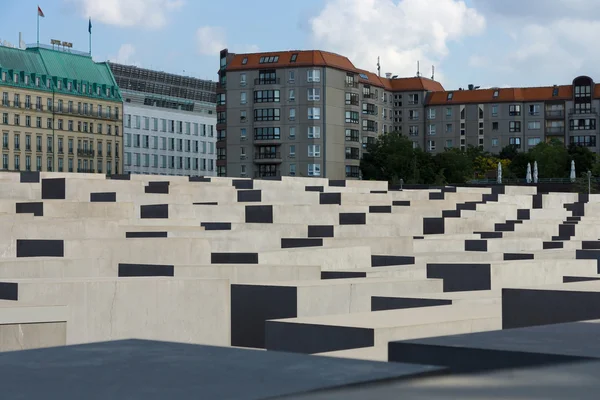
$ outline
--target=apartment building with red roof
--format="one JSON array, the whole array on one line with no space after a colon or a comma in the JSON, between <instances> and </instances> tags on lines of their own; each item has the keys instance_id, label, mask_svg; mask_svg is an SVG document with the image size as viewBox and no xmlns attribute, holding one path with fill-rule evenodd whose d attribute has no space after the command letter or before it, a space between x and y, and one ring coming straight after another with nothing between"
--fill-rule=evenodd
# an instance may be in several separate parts
<instances>
[{"instance_id":1,"label":"apartment building with red roof","mask_svg":"<svg viewBox=\"0 0 600 400\"><path fill-rule=\"evenodd\" d=\"M355 67L347 57L319 50L269 52L246 54L234 54L225 49L220 52L219 83L217 87L217 173L221 176L272 178L284 176L308 176L335 179L360 178L359 163L367 145L384 132L398 131L410 138L414 146L434 153L449 148L465 148L469 145L480 146L495 153L508 144L514 144L525 150L542 141L556 138L566 143L576 143L597 149L597 113L600 90L589 77L578 77L569 85L527 88L503 88L481 89L473 87L451 91L447 90L437 81L420 76L399 78L387 73L385 77Z\"/></svg>"}]
</instances>

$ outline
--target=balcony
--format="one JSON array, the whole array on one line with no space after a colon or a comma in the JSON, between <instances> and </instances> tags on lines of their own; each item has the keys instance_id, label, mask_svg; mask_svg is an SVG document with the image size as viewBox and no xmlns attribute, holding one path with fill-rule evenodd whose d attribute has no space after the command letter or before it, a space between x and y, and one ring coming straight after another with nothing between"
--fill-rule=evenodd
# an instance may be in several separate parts
<instances>
[{"instance_id":1,"label":"balcony","mask_svg":"<svg viewBox=\"0 0 600 400\"><path fill-rule=\"evenodd\" d=\"M77 172L80 173L95 173L95 170L92 168L77 168Z\"/></svg>"},{"instance_id":2,"label":"balcony","mask_svg":"<svg viewBox=\"0 0 600 400\"><path fill-rule=\"evenodd\" d=\"M564 119L565 114L564 110L546 110L545 113L546 118L549 119Z\"/></svg>"},{"instance_id":3,"label":"balcony","mask_svg":"<svg viewBox=\"0 0 600 400\"><path fill-rule=\"evenodd\" d=\"M358 88L359 86L358 82L355 81L351 82L347 82L349 81L345 82L345 86L349 88Z\"/></svg>"},{"instance_id":4,"label":"balcony","mask_svg":"<svg viewBox=\"0 0 600 400\"><path fill-rule=\"evenodd\" d=\"M373 93L363 93L363 99L367 100L368 99L376 99L376 95Z\"/></svg>"},{"instance_id":5,"label":"balcony","mask_svg":"<svg viewBox=\"0 0 600 400\"><path fill-rule=\"evenodd\" d=\"M269 152L265 153L255 153L254 160L255 163L264 164L270 164L281 163L282 161L281 153L279 152Z\"/></svg>"},{"instance_id":6,"label":"balcony","mask_svg":"<svg viewBox=\"0 0 600 400\"><path fill-rule=\"evenodd\" d=\"M346 171L345 177L346 176L348 178L359 178L360 176L360 172L358 171Z\"/></svg>"},{"instance_id":7,"label":"balcony","mask_svg":"<svg viewBox=\"0 0 600 400\"><path fill-rule=\"evenodd\" d=\"M569 115L597 115L597 111L596 108L585 109L581 109L571 108L569 111Z\"/></svg>"},{"instance_id":8,"label":"balcony","mask_svg":"<svg viewBox=\"0 0 600 400\"><path fill-rule=\"evenodd\" d=\"M255 78L254 83L256 85L279 85L280 83L280 78L268 79Z\"/></svg>"},{"instance_id":9,"label":"balcony","mask_svg":"<svg viewBox=\"0 0 600 400\"><path fill-rule=\"evenodd\" d=\"M78 149L77 152L77 156L80 157L92 157L92 159L95 155L95 151L94 150L86 149Z\"/></svg>"},{"instance_id":10,"label":"balcony","mask_svg":"<svg viewBox=\"0 0 600 400\"><path fill-rule=\"evenodd\" d=\"M263 178L275 178L280 176L280 171L256 171L254 174L254 178L258 179Z\"/></svg>"},{"instance_id":11,"label":"balcony","mask_svg":"<svg viewBox=\"0 0 600 400\"><path fill-rule=\"evenodd\" d=\"M565 127L546 127L546 135L564 135L565 131Z\"/></svg>"},{"instance_id":12,"label":"balcony","mask_svg":"<svg viewBox=\"0 0 600 400\"><path fill-rule=\"evenodd\" d=\"M271 143L276 144L280 144L281 139L280 135L254 135L254 141L258 144L269 144Z\"/></svg>"}]
</instances>

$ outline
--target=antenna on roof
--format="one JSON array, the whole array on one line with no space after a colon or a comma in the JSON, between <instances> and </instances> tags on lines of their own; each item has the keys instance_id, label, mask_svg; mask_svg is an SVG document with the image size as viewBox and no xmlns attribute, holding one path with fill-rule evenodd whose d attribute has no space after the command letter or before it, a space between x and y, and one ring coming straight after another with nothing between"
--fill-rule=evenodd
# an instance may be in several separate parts
<instances>
[{"instance_id":1,"label":"antenna on roof","mask_svg":"<svg viewBox=\"0 0 600 400\"><path fill-rule=\"evenodd\" d=\"M435 75L435 68L433 64L432 67L432 74L431 79L434 80L435 78L434 79Z\"/></svg>"},{"instance_id":2,"label":"antenna on roof","mask_svg":"<svg viewBox=\"0 0 600 400\"><path fill-rule=\"evenodd\" d=\"M377 66L378 74L379 78L381 76L380 73L381 68L380 65L380 58L378 55L377 62Z\"/></svg>"},{"instance_id":3,"label":"antenna on roof","mask_svg":"<svg viewBox=\"0 0 600 400\"><path fill-rule=\"evenodd\" d=\"M417 75L415 76L420 77L420 61L417 61Z\"/></svg>"}]
</instances>

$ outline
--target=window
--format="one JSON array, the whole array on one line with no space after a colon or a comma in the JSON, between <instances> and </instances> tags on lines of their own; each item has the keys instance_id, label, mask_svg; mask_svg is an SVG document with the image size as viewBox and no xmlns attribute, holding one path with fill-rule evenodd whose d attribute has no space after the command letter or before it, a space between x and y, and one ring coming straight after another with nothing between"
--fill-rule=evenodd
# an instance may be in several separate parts
<instances>
[{"instance_id":1,"label":"window","mask_svg":"<svg viewBox=\"0 0 600 400\"><path fill-rule=\"evenodd\" d=\"M409 135L412 136L418 136L419 132L418 131L418 126L416 125L412 125L410 126L409 127Z\"/></svg>"},{"instance_id":2,"label":"window","mask_svg":"<svg viewBox=\"0 0 600 400\"><path fill-rule=\"evenodd\" d=\"M428 119L435 119L436 117L436 109L434 108L429 108L428 111Z\"/></svg>"},{"instance_id":3,"label":"window","mask_svg":"<svg viewBox=\"0 0 600 400\"><path fill-rule=\"evenodd\" d=\"M259 103L280 102L280 91L278 90L260 90L254 92L254 101L255 103Z\"/></svg>"},{"instance_id":4,"label":"window","mask_svg":"<svg viewBox=\"0 0 600 400\"><path fill-rule=\"evenodd\" d=\"M308 157L320 157L320 145L308 145Z\"/></svg>"},{"instance_id":5,"label":"window","mask_svg":"<svg viewBox=\"0 0 600 400\"><path fill-rule=\"evenodd\" d=\"M318 107L309 107L308 110L308 119L315 120L319 120L320 118L320 108Z\"/></svg>"},{"instance_id":6,"label":"window","mask_svg":"<svg viewBox=\"0 0 600 400\"><path fill-rule=\"evenodd\" d=\"M345 114L345 122L348 123L359 124L359 114L358 112L350 111L346 111Z\"/></svg>"},{"instance_id":7,"label":"window","mask_svg":"<svg viewBox=\"0 0 600 400\"><path fill-rule=\"evenodd\" d=\"M570 122L570 129L573 130L595 130L596 128L596 120L595 118L591 119L588 118L584 119L571 119Z\"/></svg>"},{"instance_id":8,"label":"window","mask_svg":"<svg viewBox=\"0 0 600 400\"><path fill-rule=\"evenodd\" d=\"M314 139L320 138L320 134L321 132L320 127L316 126L311 126L313 127L308 127L308 138L311 139L311 138Z\"/></svg>"},{"instance_id":9,"label":"window","mask_svg":"<svg viewBox=\"0 0 600 400\"><path fill-rule=\"evenodd\" d=\"M295 120L296 115L295 108L291 108L290 110L289 108L289 120Z\"/></svg>"},{"instance_id":10,"label":"window","mask_svg":"<svg viewBox=\"0 0 600 400\"><path fill-rule=\"evenodd\" d=\"M288 82L290 83L294 83L295 81L295 71L293 70L289 71L288 72Z\"/></svg>"},{"instance_id":11,"label":"window","mask_svg":"<svg viewBox=\"0 0 600 400\"><path fill-rule=\"evenodd\" d=\"M290 127L289 130L289 139L295 139L296 135L296 127Z\"/></svg>"},{"instance_id":12,"label":"window","mask_svg":"<svg viewBox=\"0 0 600 400\"><path fill-rule=\"evenodd\" d=\"M492 125L492 130L497 131L499 128L499 122L493 122Z\"/></svg>"},{"instance_id":13,"label":"window","mask_svg":"<svg viewBox=\"0 0 600 400\"><path fill-rule=\"evenodd\" d=\"M272 108L270 109L255 109L254 112L254 120L257 121L279 121L280 119L280 109L276 108L276 109ZM245 119L245 115L243 118Z\"/></svg>"},{"instance_id":14,"label":"window","mask_svg":"<svg viewBox=\"0 0 600 400\"><path fill-rule=\"evenodd\" d=\"M354 147L346 147L345 150L345 158L347 159L351 159L356 160L360 159L360 151L358 148Z\"/></svg>"},{"instance_id":15,"label":"window","mask_svg":"<svg viewBox=\"0 0 600 400\"><path fill-rule=\"evenodd\" d=\"M240 136L241 140L246 140L247 136L247 132L246 128L241 128L240 131Z\"/></svg>"},{"instance_id":16,"label":"window","mask_svg":"<svg viewBox=\"0 0 600 400\"><path fill-rule=\"evenodd\" d=\"M499 143L498 138L492 138L491 143L492 147L498 147Z\"/></svg>"},{"instance_id":17,"label":"window","mask_svg":"<svg viewBox=\"0 0 600 400\"><path fill-rule=\"evenodd\" d=\"M428 140L427 145L428 151L435 151L436 147L436 145L435 141L431 140Z\"/></svg>"},{"instance_id":18,"label":"window","mask_svg":"<svg viewBox=\"0 0 600 400\"><path fill-rule=\"evenodd\" d=\"M484 117L484 112L482 107L480 107L482 106L478 107L478 117L479 119L483 119Z\"/></svg>"},{"instance_id":19,"label":"window","mask_svg":"<svg viewBox=\"0 0 600 400\"><path fill-rule=\"evenodd\" d=\"M436 125L434 124L430 124L429 126L429 130L428 134L431 135L436 135Z\"/></svg>"},{"instance_id":20,"label":"window","mask_svg":"<svg viewBox=\"0 0 600 400\"><path fill-rule=\"evenodd\" d=\"M530 121L532 122L528 122L528 129L531 130L539 130L541 126L541 125L540 121Z\"/></svg>"},{"instance_id":21,"label":"window","mask_svg":"<svg viewBox=\"0 0 600 400\"><path fill-rule=\"evenodd\" d=\"M296 176L296 165L294 164L290 164L289 167L289 175L292 176Z\"/></svg>"},{"instance_id":22,"label":"window","mask_svg":"<svg viewBox=\"0 0 600 400\"><path fill-rule=\"evenodd\" d=\"M260 70L259 73L259 78L255 80L255 84L279 84L279 80L276 76L276 74L275 70Z\"/></svg>"},{"instance_id":23,"label":"window","mask_svg":"<svg viewBox=\"0 0 600 400\"><path fill-rule=\"evenodd\" d=\"M351 93L347 92L346 94L345 92L345 104L348 105L353 105L358 106L359 104L359 95L356 93Z\"/></svg>"},{"instance_id":24,"label":"window","mask_svg":"<svg viewBox=\"0 0 600 400\"><path fill-rule=\"evenodd\" d=\"M590 135L588 136L574 136L570 137L570 144L582 146L587 147L596 147L596 136L594 135Z\"/></svg>"},{"instance_id":25,"label":"window","mask_svg":"<svg viewBox=\"0 0 600 400\"><path fill-rule=\"evenodd\" d=\"M452 116L452 108L448 107L446 109L446 118L451 118Z\"/></svg>"},{"instance_id":26,"label":"window","mask_svg":"<svg viewBox=\"0 0 600 400\"><path fill-rule=\"evenodd\" d=\"M509 115L512 116L520 116L521 114L521 105L515 104L513 104L509 106Z\"/></svg>"},{"instance_id":27,"label":"window","mask_svg":"<svg viewBox=\"0 0 600 400\"><path fill-rule=\"evenodd\" d=\"M320 164L308 164L308 176L320 176Z\"/></svg>"},{"instance_id":28,"label":"window","mask_svg":"<svg viewBox=\"0 0 600 400\"><path fill-rule=\"evenodd\" d=\"M541 142L541 139L538 137L534 137L532 138L528 138L528 146L535 146Z\"/></svg>"},{"instance_id":29,"label":"window","mask_svg":"<svg viewBox=\"0 0 600 400\"><path fill-rule=\"evenodd\" d=\"M263 128L254 128L254 140L280 140L280 127L265 127ZM202 145L205 145L204 141Z\"/></svg>"},{"instance_id":30,"label":"window","mask_svg":"<svg viewBox=\"0 0 600 400\"><path fill-rule=\"evenodd\" d=\"M316 69L312 70L307 71L307 81L310 82L320 82L320 70Z\"/></svg>"},{"instance_id":31,"label":"window","mask_svg":"<svg viewBox=\"0 0 600 400\"><path fill-rule=\"evenodd\" d=\"M540 111L540 105L538 104L532 104L530 105L529 106L529 115L539 115Z\"/></svg>"},{"instance_id":32,"label":"window","mask_svg":"<svg viewBox=\"0 0 600 400\"><path fill-rule=\"evenodd\" d=\"M240 104L246 104L247 102L247 93L245 92L241 92L240 95Z\"/></svg>"},{"instance_id":33,"label":"window","mask_svg":"<svg viewBox=\"0 0 600 400\"><path fill-rule=\"evenodd\" d=\"M248 60L247 56L246 58L245 56L242 61L242 65L246 65Z\"/></svg>"},{"instance_id":34,"label":"window","mask_svg":"<svg viewBox=\"0 0 600 400\"><path fill-rule=\"evenodd\" d=\"M320 99L321 88L309 88L307 92L308 92L307 97L308 95L308 101L319 101Z\"/></svg>"},{"instance_id":35,"label":"window","mask_svg":"<svg viewBox=\"0 0 600 400\"><path fill-rule=\"evenodd\" d=\"M291 157L295 157L295 145L290 145L289 148L289 156Z\"/></svg>"},{"instance_id":36,"label":"window","mask_svg":"<svg viewBox=\"0 0 600 400\"><path fill-rule=\"evenodd\" d=\"M419 118L419 111L417 110L409 110L409 119L412 120L418 120Z\"/></svg>"},{"instance_id":37,"label":"window","mask_svg":"<svg viewBox=\"0 0 600 400\"><path fill-rule=\"evenodd\" d=\"M265 57L260 57L259 62L260 64L267 63L274 63L278 62L279 56L263 56Z\"/></svg>"},{"instance_id":38,"label":"window","mask_svg":"<svg viewBox=\"0 0 600 400\"><path fill-rule=\"evenodd\" d=\"M509 124L509 132L520 132L521 130L521 122L519 121L510 121Z\"/></svg>"},{"instance_id":39,"label":"window","mask_svg":"<svg viewBox=\"0 0 600 400\"><path fill-rule=\"evenodd\" d=\"M453 131L453 125L451 124L446 124L446 133L452 133Z\"/></svg>"},{"instance_id":40,"label":"window","mask_svg":"<svg viewBox=\"0 0 600 400\"><path fill-rule=\"evenodd\" d=\"M25 123L26 127L31 127L31 118L28 114L25 118Z\"/></svg>"},{"instance_id":41,"label":"window","mask_svg":"<svg viewBox=\"0 0 600 400\"><path fill-rule=\"evenodd\" d=\"M460 111L460 118L461 120L465 120L466 118L466 108L463 107Z\"/></svg>"},{"instance_id":42,"label":"window","mask_svg":"<svg viewBox=\"0 0 600 400\"><path fill-rule=\"evenodd\" d=\"M292 63L296 62L298 55L298 53L293 53L295 54L292 54L290 59L290 63Z\"/></svg>"},{"instance_id":43,"label":"window","mask_svg":"<svg viewBox=\"0 0 600 400\"><path fill-rule=\"evenodd\" d=\"M360 140L360 134L358 130L348 129L346 129L345 132L345 137L346 141L357 142L361 141Z\"/></svg>"},{"instance_id":44,"label":"window","mask_svg":"<svg viewBox=\"0 0 600 400\"><path fill-rule=\"evenodd\" d=\"M521 146L521 138L517 137L510 137L509 139L509 143L510 145L514 145L518 147L519 149Z\"/></svg>"},{"instance_id":45,"label":"window","mask_svg":"<svg viewBox=\"0 0 600 400\"><path fill-rule=\"evenodd\" d=\"M246 73L241 73L240 76L240 86L246 86L247 83L246 78Z\"/></svg>"},{"instance_id":46,"label":"window","mask_svg":"<svg viewBox=\"0 0 600 400\"><path fill-rule=\"evenodd\" d=\"M450 101L453 99L453 92L449 92L447 95L447 100Z\"/></svg>"},{"instance_id":47,"label":"window","mask_svg":"<svg viewBox=\"0 0 600 400\"><path fill-rule=\"evenodd\" d=\"M288 96L288 100L291 101L295 101L295 90L293 89L289 89Z\"/></svg>"},{"instance_id":48,"label":"window","mask_svg":"<svg viewBox=\"0 0 600 400\"><path fill-rule=\"evenodd\" d=\"M449 140L446 140L445 144L445 148L449 149L453 148L453 140L451 139L447 139Z\"/></svg>"},{"instance_id":49,"label":"window","mask_svg":"<svg viewBox=\"0 0 600 400\"><path fill-rule=\"evenodd\" d=\"M417 94L409 94L409 104L411 105L418 104L419 102L419 95Z\"/></svg>"}]
</instances>

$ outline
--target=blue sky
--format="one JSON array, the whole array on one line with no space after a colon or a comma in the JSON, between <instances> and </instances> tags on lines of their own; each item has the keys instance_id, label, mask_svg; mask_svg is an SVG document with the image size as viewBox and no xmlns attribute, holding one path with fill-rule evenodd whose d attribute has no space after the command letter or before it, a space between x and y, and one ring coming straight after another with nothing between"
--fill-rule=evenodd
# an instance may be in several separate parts
<instances>
[{"instance_id":1,"label":"blue sky","mask_svg":"<svg viewBox=\"0 0 600 400\"><path fill-rule=\"evenodd\" d=\"M23 32L25 41L33 44L36 40L36 12L38 3L47 17L40 21L40 41L47 44L53 38L69 41L79 50L88 51L87 16L93 17L93 53L96 60L109 60L215 80L218 66L218 50L224 46L235 52L318 48L346 55L359 67L375 71L377 55L381 57L382 71L405 76L414 76L418 59L424 76L431 76L431 64L436 65L436 76L449 90L472 83L483 86L528 86L566 84L579 74L588 74L600 80L596 66L600 61L596 46L600 23L592 18L600 13L600 2L596 0L306 0L299 1L257 0L251 2L236 0L21 0L4 3L0 23L0 38L17 44L19 31Z\"/></svg>"}]
</instances>

